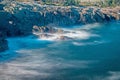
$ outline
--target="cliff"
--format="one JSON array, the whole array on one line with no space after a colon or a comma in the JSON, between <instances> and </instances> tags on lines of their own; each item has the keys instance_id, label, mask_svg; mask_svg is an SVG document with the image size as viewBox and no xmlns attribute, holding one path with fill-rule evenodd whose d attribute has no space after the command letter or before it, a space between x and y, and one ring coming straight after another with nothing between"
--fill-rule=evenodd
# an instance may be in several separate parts
<instances>
[{"instance_id":1,"label":"cliff","mask_svg":"<svg viewBox=\"0 0 120 80\"><path fill-rule=\"evenodd\" d=\"M0 20L0 21L6 22L6 24L4 23L0 23L4 28L8 27L9 26L8 32L8 36L14 36L14 32L16 36L17 35L23 35L30 34L34 25L43 26L52 25L63 26L76 25L81 24L85 24L99 22L103 22L115 20L119 20L120 18L118 12L119 14L120 9L119 6L116 10L110 9L103 9L92 7L82 7L66 6L68 7L63 6L59 6L45 5L41 5L33 3L34 4L26 3L11 2L11 3L6 4L3 9L4 9L3 12L0 13L1 16L0 16L2 20ZM105 11L106 10L108 11ZM3 20L4 18L4 21Z\"/></svg>"},{"instance_id":2,"label":"cliff","mask_svg":"<svg viewBox=\"0 0 120 80\"><path fill-rule=\"evenodd\" d=\"M4 18L2 19L1 20L2 16L1 18L2 15L3 5L0 5L0 52L4 51L8 49L8 44L6 39L5 41L6 34L5 36L6 31L5 30L2 26L3 23L5 24L7 24L2 21L4 20Z\"/></svg>"},{"instance_id":3,"label":"cliff","mask_svg":"<svg viewBox=\"0 0 120 80\"><path fill-rule=\"evenodd\" d=\"M3 51L4 51L8 49L8 44L6 39L5 41L5 36L2 31L1 33L0 31L0 52Z\"/></svg>"},{"instance_id":4,"label":"cliff","mask_svg":"<svg viewBox=\"0 0 120 80\"><path fill-rule=\"evenodd\" d=\"M88 7L84 7L66 6L60 6L46 5L42 5L34 3L24 3L16 2L13 2L9 3L5 3L0 5L0 31L3 31L5 36L11 37L12 36L21 36L25 35L32 34L32 30L34 25L41 26L55 25L58 26L67 26L74 25L85 24L99 22L99 23L106 22L114 20L119 20L120 18L120 7L117 7L113 9L104 8Z\"/></svg>"}]
</instances>

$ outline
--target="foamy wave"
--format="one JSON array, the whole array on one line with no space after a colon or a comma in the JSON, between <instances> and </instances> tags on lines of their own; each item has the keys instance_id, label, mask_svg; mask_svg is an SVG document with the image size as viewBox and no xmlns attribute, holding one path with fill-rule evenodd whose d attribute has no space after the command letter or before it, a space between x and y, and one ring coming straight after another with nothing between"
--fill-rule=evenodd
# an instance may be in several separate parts
<instances>
[{"instance_id":1,"label":"foamy wave","mask_svg":"<svg viewBox=\"0 0 120 80\"><path fill-rule=\"evenodd\" d=\"M83 39L88 39L93 36L99 36L95 34L93 34L84 30L80 30L79 28L73 29L68 29L62 28L60 29L64 31L61 33L37 33L39 32L35 33L36 32L32 33L38 36L40 40L48 40L52 41L61 40L70 40ZM56 28L54 29L58 29L60 28ZM42 34L42 38L41 36Z\"/></svg>"},{"instance_id":2,"label":"foamy wave","mask_svg":"<svg viewBox=\"0 0 120 80\"><path fill-rule=\"evenodd\" d=\"M106 43L106 41L95 41L91 42L73 42L73 45L80 46L92 45L96 45Z\"/></svg>"},{"instance_id":3,"label":"foamy wave","mask_svg":"<svg viewBox=\"0 0 120 80\"><path fill-rule=\"evenodd\" d=\"M96 23L92 24L89 24L81 26L81 29L90 30L95 28L99 28L103 26L100 25L100 23Z\"/></svg>"}]
</instances>

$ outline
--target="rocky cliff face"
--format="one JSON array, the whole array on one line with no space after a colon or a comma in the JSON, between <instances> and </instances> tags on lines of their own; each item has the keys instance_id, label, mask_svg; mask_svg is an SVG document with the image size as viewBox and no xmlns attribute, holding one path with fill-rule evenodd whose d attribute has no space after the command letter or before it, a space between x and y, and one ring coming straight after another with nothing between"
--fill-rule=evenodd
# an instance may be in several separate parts
<instances>
[{"instance_id":1,"label":"rocky cliff face","mask_svg":"<svg viewBox=\"0 0 120 80\"><path fill-rule=\"evenodd\" d=\"M42 5L37 4L33 3L32 4L30 3L10 2L12 3L8 3L0 4L0 31L4 32L4 36L9 36L7 37L14 36L21 36L25 35L32 34L32 30L34 25L41 26L55 25L58 26L66 26L73 25L84 24L98 22L104 22L114 20L119 20L120 18L120 13L119 15L120 10L119 6L114 12L114 9L103 9L92 7L82 7L66 6L68 7L60 6ZM0 41L5 41L2 43L7 44L7 42L2 38L1 37ZM5 49L7 49L7 46L5 46ZM2 44L0 44L0 45L4 45Z\"/></svg>"},{"instance_id":2,"label":"rocky cliff face","mask_svg":"<svg viewBox=\"0 0 120 80\"><path fill-rule=\"evenodd\" d=\"M102 7L101 12L107 15L112 15L116 20L120 20L120 6L113 8L107 7L109 8L103 8Z\"/></svg>"},{"instance_id":3,"label":"rocky cliff face","mask_svg":"<svg viewBox=\"0 0 120 80\"><path fill-rule=\"evenodd\" d=\"M0 52L3 51L4 51L8 49L8 44L6 39L5 41L5 36L2 31L1 33L0 31Z\"/></svg>"},{"instance_id":4,"label":"rocky cliff face","mask_svg":"<svg viewBox=\"0 0 120 80\"><path fill-rule=\"evenodd\" d=\"M4 29L5 30L2 26L3 22L4 23L2 20L5 20L3 19L1 20L2 17L1 18L2 15L3 5L0 4L0 52L7 50L8 48L7 40L5 40L6 35L5 35L4 31L5 33Z\"/></svg>"},{"instance_id":5,"label":"rocky cliff face","mask_svg":"<svg viewBox=\"0 0 120 80\"><path fill-rule=\"evenodd\" d=\"M79 7L75 7L67 6L69 7L57 6L44 5L25 3L24 4L22 3L12 2L5 5L3 9L4 9L3 12L0 13L1 16L0 17L4 17L0 19L4 22L6 22L6 24L4 23L0 23L1 24L2 24L5 29L7 26L8 36L14 36L14 32L17 35L23 35L30 34L34 25L43 26L51 25L64 26L75 25L80 24L84 24L98 22L104 22L118 19L118 16L117 17L112 14L105 13L105 10L99 8L91 7L85 7L87 8ZM119 12L120 9L116 9L118 10L115 12ZM116 13L115 13L115 15L119 15ZM109 9L108 12L110 11L111 12ZM5 19L3 18L7 18ZM4 19L4 21L2 20Z\"/></svg>"}]
</instances>

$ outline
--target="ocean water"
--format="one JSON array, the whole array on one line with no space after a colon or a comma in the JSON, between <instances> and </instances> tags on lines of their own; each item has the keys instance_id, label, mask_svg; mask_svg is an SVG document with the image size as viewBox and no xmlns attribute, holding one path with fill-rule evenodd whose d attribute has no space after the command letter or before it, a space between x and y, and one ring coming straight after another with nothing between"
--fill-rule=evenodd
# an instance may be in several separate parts
<instances>
[{"instance_id":1,"label":"ocean water","mask_svg":"<svg viewBox=\"0 0 120 80\"><path fill-rule=\"evenodd\" d=\"M62 29L71 32L69 33L62 34L62 35L71 37L73 39L69 40L56 40L55 38L57 34L54 35L54 38L48 38L50 39L42 38L35 38L34 36L22 37L12 38L8 38L9 46L10 47L8 51L1 53L0 54L0 80L120 80L120 22L109 22L111 23L106 23L102 24L98 23L85 25L77 26L66 27L62 27Z\"/></svg>"}]
</instances>

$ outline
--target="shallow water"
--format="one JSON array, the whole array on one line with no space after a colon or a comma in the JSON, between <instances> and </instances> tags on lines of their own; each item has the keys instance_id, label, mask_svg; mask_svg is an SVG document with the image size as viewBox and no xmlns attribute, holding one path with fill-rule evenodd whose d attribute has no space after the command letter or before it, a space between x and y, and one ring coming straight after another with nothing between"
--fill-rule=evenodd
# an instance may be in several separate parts
<instances>
[{"instance_id":1,"label":"shallow water","mask_svg":"<svg viewBox=\"0 0 120 80\"><path fill-rule=\"evenodd\" d=\"M108 23L100 24L98 23L80 26L75 26L68 28L64 27L63 29L68 30L72 30L81 32L82 33L74 34L75 33L68 35L70 36L74 38L75 39L62 41L63 40L53 40L45 39L47 40L41 39L37 39L32 36L25 37L11 38L8 39L10 48L9 50L5 52L0 54L0 80L120 80L120 61L120 35L120 23L118 22L110 22L112 23ZM78 35L74 37L73 35Z\"/></svg>"}]
</instances>

